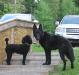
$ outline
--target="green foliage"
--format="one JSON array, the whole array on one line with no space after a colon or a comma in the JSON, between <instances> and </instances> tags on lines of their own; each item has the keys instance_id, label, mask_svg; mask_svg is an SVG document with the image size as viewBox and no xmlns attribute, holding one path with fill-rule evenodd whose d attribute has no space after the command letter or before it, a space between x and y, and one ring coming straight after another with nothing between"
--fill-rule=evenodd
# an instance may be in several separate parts
<instances>
[{"instance_id":1,"label":"green foliage","mask_svg":"<svg viewBox=\"0 0 79 75\"><path fill-rule=\"evenodd\" d=\"M0 10L0 16L2 16L3 12L3 11Z\"/></svg>"},{"instance_id":2,"label":"green foliage","mask_svg":"<svg viewBox=\"0 0 79 75\"><path fill-rule=\"evenodd\" d=\"M2 10L0 10L0 16L4 15L6 13L11 12L11 8L10 8L9 4L4 4L4 6Z\"/></svg>"},{"instance_id":3,"label":"green foliage","mask_svg":"<svg viewBox=\"0 0 79 75\"><path fill-rule=\"evenodd\" d=\"M72 0L75 2L75 6L79 7L79 0Z\"/></svg>"},{"instance_id":4,"label":"green foliage","mask_svg":"<svg viewBox=\"0 0 79 75\"><path fill-rule=\"evenodd\" d=\"M38 19L40 23L42 23L45 30L47 31L51 31L52 29L50 28L54 28L52 26L53 16L49 7L47 3L46 5L46 2L42 0L41 0L39 4L37 5L37 9L35 11L35 15L37 19Z\"/></svg>"},{"instance_id":5,"label":"green foliage","mask_svg":"<svg viewBox=\"0 0 79 75\"><path fill-rule=\"evenodd\" d=\"M48 4L50 10L52 15L51 14L52 19L51 24L52 24L51 31L54 32L55 28L55 21L58 20L58 15L59 17L58 13L59 15L59 0L43 0L47 3L45 4Z\"/></svg>"},{"instance_id":6,"label":"green foliage","mask_svg":"<svg viewBox=\"0 0 79 75\"><path fill-rule=\"evenodd\" d=\"M69 0L63 0L62 4L62 8L63 14L62 12L63 17L65 15L71 14L75 14L75 7L73 2L72 1L72 0L67 1Z\"/></svg>"},{"instance_id":7,"label":"green foliage","mask_svg":"<svg viewBox=\"0 0 79 75\"><path fill-rule=\"evenodd\" d=\"M3 11L4 9L4 4L2 3L0 3L0 10Z\"/></svg>"},{"instance_id":8,"label":"green foliage","mask_svg":"<svg viewBox=\"0 0 79 75\"><path fill-rule=\"evenodd\" d=\"M25 7L25 13L33 13L34 9L33 8L35 7L34 0L24 0L23 3L23 4Z\"/></svg>"}]
</instances>

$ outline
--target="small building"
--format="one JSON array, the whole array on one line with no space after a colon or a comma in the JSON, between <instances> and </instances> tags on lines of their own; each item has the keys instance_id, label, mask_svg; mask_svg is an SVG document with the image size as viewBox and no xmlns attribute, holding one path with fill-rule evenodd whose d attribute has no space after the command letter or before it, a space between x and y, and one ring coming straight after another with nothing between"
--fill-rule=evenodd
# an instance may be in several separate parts
<instances>
[{"instance_id":1,"label":"small building","mask_svg":"<svg viewBox=\"0 0 79 75\"><path fill-rule=\"evenodd\" d=\"M3 62L5 55L6 57L5 48L6 47L5 38L8 37L9 39L9 43L14 43L18 44L21 43L22 37L24 37L26 35L30 35L32 38L33 34L32 31L33 25L35 22L38 26L38 21L33 19L31 14L7 14L3 16L0 20L0 63L2 63L2 60Z\"/></svg>"}]
</instances>

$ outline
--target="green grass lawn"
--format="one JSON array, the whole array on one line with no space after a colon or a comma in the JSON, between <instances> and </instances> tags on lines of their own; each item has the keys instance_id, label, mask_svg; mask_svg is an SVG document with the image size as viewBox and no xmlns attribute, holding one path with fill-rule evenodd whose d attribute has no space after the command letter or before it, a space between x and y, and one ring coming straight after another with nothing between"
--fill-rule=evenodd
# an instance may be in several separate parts
<instances>
[{"instance_id":1,"label":"green grass lawn","mask_svg":"<svg viewBox=\"0 0 79 75\"><path fill-rule=\"evenodd\" d=\"M62 71L63 63L59 64L58 65L54 67L54 71L49 72L49 75L79 75L79 48L75 48L74 50L75 56L75 62L74 63L75 67L76 68L72 69L71 70L70 63L71 62L67 61L67 67L66 71Z\"/></svg>"},{"instance_id":2,"label":"green grass lawn","mask_svg":"<svg viewBox=\"0 0 79 75\"><path fill-rule=\"evenodd\" d=\"M33 52L41 52L45 50L40 46L42 45L39 44L32 44L32 48Z\"/></svg>"}]
</instances>

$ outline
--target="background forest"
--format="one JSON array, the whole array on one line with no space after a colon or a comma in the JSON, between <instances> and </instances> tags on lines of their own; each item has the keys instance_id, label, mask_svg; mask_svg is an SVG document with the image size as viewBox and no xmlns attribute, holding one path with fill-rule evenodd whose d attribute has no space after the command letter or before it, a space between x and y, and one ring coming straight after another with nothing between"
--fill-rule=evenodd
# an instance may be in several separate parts
<instances>
[{"instance_id":1,"label":"background forest","mask_svg":"<svg viewBox=\"0 0 79 75\"><path fill-rule=\"evenodd\" d=\"M43 24L44 30L50 32L54 32L55 26L55 21L57 20L61 20L61 19L64 15L73 14L79 14L79 0L0 0L0 17L7 13L27 13L25 14L29 13L33 14L36 18L37 20L38 18L39 22Z\"/></svg>"}]
</instances>

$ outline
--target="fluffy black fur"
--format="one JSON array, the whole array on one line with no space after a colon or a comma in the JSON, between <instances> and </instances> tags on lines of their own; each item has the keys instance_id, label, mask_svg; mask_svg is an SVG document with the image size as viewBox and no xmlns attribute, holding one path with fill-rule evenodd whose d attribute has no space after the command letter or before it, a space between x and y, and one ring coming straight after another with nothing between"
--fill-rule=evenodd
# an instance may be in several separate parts
<instances>
[{"instance_id":1,"label":"fluffy black fur","mask_svg":"<svg viewBox=\"0 0 79 75\"><path fill-rule=\"evenodd\" d=\"M63 69L64 71L66 68L66 63L65 56L70 60L71 64L71 68L74 68L74 54L72 46L70 42L65 38L61 36L52 34L51 36L49 33L43 31L42 26L40 23L39 27L38 29L34 23L33 29L33 33L36 39L36 41L37 39L43 48L44 48L46 59L45 63L42 64L45 65L50 65L51 63L51 50L59 49L59 53L61 58L62 59L64 64Z\"/></svg>"},{"instance_id":2,"label":"fluffy black fur","mask_svg":"<svg viewBox=\"0 0 79 75\"><path fill-rule=\"evenodd\" d=\"M7 61L7 65L8 65L12 64L9 62L11 62L12 54L15 53L22 54L23 56L22 64L25 65L25 62L27 54L28 53L30 49L30 45L32 44L32 40L30 36L26 35L27 36L23 37L22 42L22 44L8 44L9 39L7 38L5 38L6 44L6 48L5 48L7 56L6 63Z\"/></svg>"},{"instance_id":3,"label":"fluffy black fur","mask_svg":"<svg viewBox=\"0 0 79 75\"><path fill-rule=\"evenodd\" d=\"M23 37L22 42L23 43L24 43L32 44L32 38L28 35L27 35Z\"/></svg>"}]
</instances>

